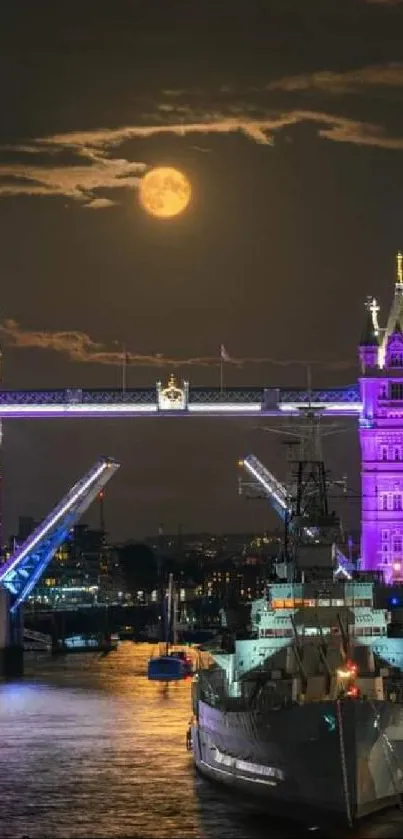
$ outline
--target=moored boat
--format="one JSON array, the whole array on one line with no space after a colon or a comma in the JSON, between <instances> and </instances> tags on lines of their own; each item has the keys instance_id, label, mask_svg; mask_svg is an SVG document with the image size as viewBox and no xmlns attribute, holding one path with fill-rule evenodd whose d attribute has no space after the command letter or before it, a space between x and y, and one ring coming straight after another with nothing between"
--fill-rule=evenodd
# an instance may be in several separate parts
<instances>
[{"instance_id":1,"label":"moored boat","mask_svg":"<svg viewBox=\"0 0 403 839\"><path fill-rule=\"evenodd\" d=\"M168 591L167 604L164 603L164 619L163 623L165 631L164 651L157 654L149 659L147 673L149 680L167 681L172 680L180 680L192 675L193 671L193 663L192 659L187 652L176 648L176 610L175 605L176 595L174 590L173 575L170 573ZM171 644L171 637L173 641Z\"/></svg>"},{"instance_id":2,"label":"moored boat","mask_svg":"<svg viewBox=\"0 0 403 839\"><path fill-rule=\"evenodd\" d=\"M105 636L95 635L73 635L56 640L52 647L52 655L65 655L74 653L97 652L105 653L113 651L117 649L119 644L119 636L115 634Z\"/></svg>"},{"instance_id":3,"label":"moored boat","mask_svg":"<svg viewBox=\"0 0 403 839\"><path fill-rule=\"evenodd\" d=\"M153 680L161 680L166 681L178 679L179 680L191 676L193 672L192 658L182 651L171 651L164 655L160 655L150 658L148 664L148 679Z\"/></svg>"}]
</instances>

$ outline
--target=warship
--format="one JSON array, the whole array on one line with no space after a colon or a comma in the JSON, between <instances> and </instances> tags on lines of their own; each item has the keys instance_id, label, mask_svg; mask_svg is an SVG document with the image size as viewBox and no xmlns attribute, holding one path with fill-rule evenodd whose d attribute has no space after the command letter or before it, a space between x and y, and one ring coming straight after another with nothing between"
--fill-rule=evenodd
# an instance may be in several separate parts
<instances>
[{"instance_id":1,"label":"warship","mask_svg":"<svg viewBox=\"0 0 403 839\"><path fill-rule=\"evenodd\" d=\"M294 465L294 482L286 512L284 544L273 575L264 596L251 602L244 617L223 609L221 643L209 648L209 665L197 671L192 684L192 718L186 739L196 767L202 775L231 787L243 802L268 805L298 819L312 812L350 825L379 810L401 803L403 791L403 643L388 636L389 613L374 606L375 576L354 570L337 547L341 526L337 515L328 511L328 481L313 421L310 449L304 444Z\"/></svg>"}]
</instances>

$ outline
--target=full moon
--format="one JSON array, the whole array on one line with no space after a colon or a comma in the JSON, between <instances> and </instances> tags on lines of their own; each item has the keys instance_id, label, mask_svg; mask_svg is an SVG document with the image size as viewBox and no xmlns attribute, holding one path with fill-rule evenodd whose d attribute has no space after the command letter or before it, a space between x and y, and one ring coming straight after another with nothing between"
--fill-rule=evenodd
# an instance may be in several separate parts
<instances>
[{"instance_id":1,"label":"full moon","mask_svg":"<svg viewBox=\"0 0 403 839\"><path fill-rule=\"evenodd\" d=\"M149 214L161 218L171 218L183 212L189 203L191 195L190 183L184 174L172 167L158 167L151 170L142 178L139 189L139 197L141 205Z\"/></svg>"}]
</instances>

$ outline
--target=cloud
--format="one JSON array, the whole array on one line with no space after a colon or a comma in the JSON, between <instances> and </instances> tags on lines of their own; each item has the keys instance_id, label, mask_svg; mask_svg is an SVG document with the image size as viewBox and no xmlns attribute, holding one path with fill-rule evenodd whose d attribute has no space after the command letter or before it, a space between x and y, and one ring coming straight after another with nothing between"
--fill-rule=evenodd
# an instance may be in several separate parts
<instances>
[{"instance_id":1,"label":"cloud","mask_svg":"<svg viewBox=\"0 0 403 839\"><path fill-rule=\"evenodd\" d=\"M373 87L380 87L403 88L403 63L390 63L383 65L375 65L339 73L331 71L323 71L288 77L284 77L268 84L266 90L271 91L280 90L286 92L321 91L334 94L355 93L363 93L367 87L373 95Z\"/></svg>"},{"instance_id":2,"label":"cloud","mask_svg":"<svg viewBox=\"0 0 403 839\"><path fill-rule=\"evenodd\" d=\"M174 358L161 353L149 354L143 354L114 349L110 349L102 343L96 342L86 334L79 331L62 331L56 332L28 330L23 328L14 320L6 320L1 329L4 342L9 345L21 349L38 349L54 351L62 354L72 361L82 363L95 363L114 366L121 365L124 357L130 366L141 366L158 367L169 366L173 367L188 366L213 366L219 364L218 353L217 358L209 357Z\"/></svg>"},{"instance_id":3,"label":"cloud","mask_svg":"<svg viewBox=\"0 0 403 839\"><path fill-rule=\"evenodd\" d=\"M316 126L318 137L329 141L394 150L403 150L403 137L389 135L384 127L374 122L366 122L326 111L300 108L277 111L262 106L261 99L276 91L299 93L309 91L336 94L364 91L376 88L403 88L403 64L389 64L368 67L343 73L321 72L284 78L270 83L265 90L254 91L259 95L244 102L235 101L231 90L225 91L225 96L232 99L218 109L209 111L178 102L169 106L169 111L157 111L148 124L137 124L108 128L60 133L34 139L11 146L2 146L0 150L10 158L0 164L0 197L24 195L37 196L61 196L80 203L85 208L95 210L111 207L119 201L109 194L111 190L136 190L147 167L147 163L134 161L115 155L116 148L139 139L144 140L164 134L192 138L192 150L207 152L210 148L198 143L198 138L215 135L241 134L254 143L270 147L285 129L309 123ZM16 161L16 155L25 162ZM260 106L255 103L258 97Z\"/></svg>"},{"instance_id":4,"label":"cloud","mask_svg":"<svg viewBox=\"0 0 403 839\"><path fill-rule=\"evenodd\" d=\"M113 206L115 206L118 202L111 199L105 198L94 198L83 206L92 209L101 209Z\"/></svg>"},{"instance_id":5,"label":"cloud","mask_svg":"<svg viewBox=\"0 0 403 839\"><path fill-rule=\"evenodd\" d=\"M103 345L94 341L82 332L76 331L70 331L52 332L23 330L15 320L10 319L5 321L1 328L2 335L7 344L20 348L29 348L48 349L66 354L73 360L85 360L87 356L94 352L100 351Z\"/></svg>"},{"instance_id":6,"label":"cloud","mask_svg":"<svg viewBox=\"0 0 403 839\"><path fill-rule=\"evenodd\" d=\"M302 123L311 122L318 124L318 136L340 141L398 149L403 148L403 137L389 137L382 126L320 111L296 109L266 116L252 117L248 115L229 118L220 113L208 114L198 121L176 122L146 126L126 126L114 129L101 129L85 132L75 132L47 137L37 141L44 145L80 150L82 154L97 150L106 151L129 140L154 136L165 133L181 136L196 134L219 134L242 133L248 138L259 144L272 145L276 134L285 128ZM325 124L329 128L321 129L320 124ZM133 164L141 167L143 164Z\"/></svg>"},{"instance_id":7,"label":"cloud","mask_svg":"<svg viewBox=\"0 0 403 839\"><path fill-rule=\"evenodd\" d=\"M236 132L241 132L251 139L264 144L271 144L270 132L280 126L284 118L280 122L276 116L263 119L241 118L228 117L223 114L217 113L201 115L198 121L189 119L186 123L182 117L180 121L161 122L151 125L141 125L125 126L114 129L97 129L92 131L72 132L42 138L37 141L43 146L75 149L80 150L108 150L125 142L136 139L145 139L162 134L173 134L179 136L185 136L191 134L228 134Z\"/></svg>"},{"instance_id":8,"label":"cloud","mask_svg":"<svg viewBox=\"0 0 403 839\"><path fill-rule=\"evenodd\" d=\"M168 356L162 353L144 354L114 349L112 350L100 342L96 342L86 334L79 331L63 331L55 332L28 330L23 328L14 320L6 320L1 328L2 336L5 344L21 349L37 349L54 351L62 354L70 360L77 363L90 363L111 366L122 366L124 359L129 366L137 367L162 368L204 367L215 368L221 365L219 350L215 356L176 357ZM312 366L334 371L351 369L356 366L355 362L341 360L325 363L319 361L298 359L280 360L270 357L249 357L232 357L224 363L230 366L241 367L248 365L268 365L284 367L305 367Z\"/></svg>"},{"instance_id":9,"label":"cloud","mask_svg":"<svg viewBox=\"0 0 403 839\"><path fill-rule=\"evenodd\" d=\"M87 154L91 161L75 165L67 164L63 165L50 162L47 166L28 163L12 163L0 165L0 195L16 195L23 194L27 195L62 196L81 201L86 201L88 206L96 208L100 207L99 200L95 200L94 193L98 189L135 188L139 182L138 174L144 171L146 167L145 163L130 162L124 159L111 159L99 155Z\"/></svg>"},{"instance_id":10,"label":"cloud","mask_svg":"<svg viewBox=\"0 0 403 839\"><path fill-rule=\"evenodd\" d=\"M191 148L196 151L203 153L210 153L212 150L210 148L198 146L199 145L195 145L191 146Z\"/></svg>"}]
</instances>

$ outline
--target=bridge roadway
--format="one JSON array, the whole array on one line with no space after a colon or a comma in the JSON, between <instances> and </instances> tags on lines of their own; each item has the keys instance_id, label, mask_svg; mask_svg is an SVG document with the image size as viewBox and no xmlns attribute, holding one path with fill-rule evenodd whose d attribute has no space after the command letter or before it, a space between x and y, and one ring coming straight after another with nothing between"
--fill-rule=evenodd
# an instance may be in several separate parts
<instances>
[{"instance_id":1,"label":"bridge roadway","mask_svg":"<svg viewBox=\"0 0 403 839\"><path fill-rule=\"evenodd\" d=\"M0 390L0 419L17 418L112 418L123 417L132 418L156 415L231 416L271 417L297 414L305 408L310 407L322 415L359 416L362 408L358 384L325 390L313 389L261 387L214 388L192 387L185 382L180 388L171 380L164 389L158 382L156 387L128 389L82 389L78 388L45 390Z\"/></svg>"}]
</instances>

